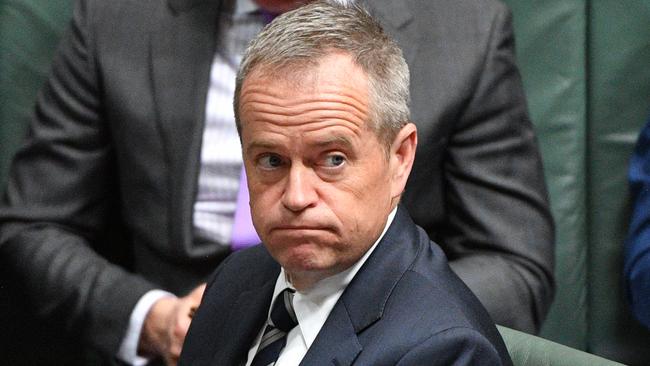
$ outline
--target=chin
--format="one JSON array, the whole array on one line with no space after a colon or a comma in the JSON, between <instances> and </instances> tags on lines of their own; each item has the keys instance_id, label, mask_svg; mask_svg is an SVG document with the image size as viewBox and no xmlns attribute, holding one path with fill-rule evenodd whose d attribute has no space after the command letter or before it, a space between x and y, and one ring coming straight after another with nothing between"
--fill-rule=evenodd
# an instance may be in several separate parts
<instances>
[{"instance_id":1,"label":"chin","mask_svg":"<svg viewBox=\"0 0 650 366\"><path fill-rule=\"evenodd\" d=\"M317 265L318 251L315 244L306 243L306 244L293 245L283 248L279 254L278 252L278 261L285 267L297 267L312 268Z\"/></svg>"},{"instance_id":2,"label":"chin","mask_svg":"<svg viewBox=\"0 0 650 366\"><path fill-rule=\"evenodd\" d=\"M323 262L328 256L323 253L319 250L318 245L310 243L305 243L282 248L278 250L269 249L272 255L281 266L286 270L292 272L302 272L319 271L325 269L327 267Z\"/></svg>"}]
</instances>

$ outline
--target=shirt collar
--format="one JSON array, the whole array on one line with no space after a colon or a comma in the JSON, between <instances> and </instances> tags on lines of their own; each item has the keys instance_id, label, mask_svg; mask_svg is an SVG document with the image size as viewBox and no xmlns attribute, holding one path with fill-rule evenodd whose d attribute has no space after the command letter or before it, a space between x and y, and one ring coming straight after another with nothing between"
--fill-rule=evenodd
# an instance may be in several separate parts
<instances>
[{"instance_id":1,"label":"shirt collar","mask_svg":"<svg viewBox=\"0 0 650 366\"><path fill-rule=\"evenodd\" d=\"M293 303L299 325L306 347L310 347L325 322L331 311L345 289L375 249L387 231L395 216L397 207L389 213L384 229L380 236L375 242L358 261L349 268L332 276L326 278L316 283L314 287L304 292L296 292L294 296ZM292 284L288 281L284 267L281 271L277 279L273 295L273 300L286 288L295 289Z\"/></svg>"}]
</instances>

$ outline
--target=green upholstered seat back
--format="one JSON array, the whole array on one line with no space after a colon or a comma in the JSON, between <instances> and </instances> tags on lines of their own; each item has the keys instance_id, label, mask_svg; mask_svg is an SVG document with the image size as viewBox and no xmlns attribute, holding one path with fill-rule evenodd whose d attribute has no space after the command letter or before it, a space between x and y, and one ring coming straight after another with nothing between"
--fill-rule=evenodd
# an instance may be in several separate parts
<instances>
[{"instance_id":1,"label":"green upholstered seat back","mask_svg":"<svg viewBox=\"0 0 650 366\"><path fill-rule=\"evenodd\" d=\"M509 353L513 361L514 366L613 366L621 364L572 348L547 340L543 338L531 335L508 328L499 326L498 329L502 336L506 344Z\"/></svg>"},{"instance_id":2,"label":"green upholstered seat back","mask_svg":"<svg viewBox=\"0 0 650 366\"><path fill-rule=\"evenodd\" d=\"M557 227L556 270L557 287L556 298L542 331L542 336L570 346L629 364L650 365L650 332L643 329L632 319L626 307L622 285L622 251L628 218L627 165L637 136L650 110L650 2L641 0L603 1L578 1L550 0L546 1L506 0L514 12L518 56L533 121L537 128Z\"/></svg>"},{"instance_id":3,"label":"green upholstered seat back","mask_svg":"<svg viewBox=\"0 0 650 366\"><path fill-rule=\"evenodd\" d=\"M50 66L52 55L71 15L72 1L68 0L0 0L0 188L4 187L11 158L20 143L25 132L28 121L33 111L34 101L38 90L44 81Z\"/></svg>"},{"instance_id":4,"label":"green upholstered seat back","mask_svg":"<svg viewBox=\"0 0 650 366\"><path fill-rule=\"evenodd\" d=\"M545 324L545 333L561 343L580 349L585 349L587 344L587 266L587 210L585 185L586 177L586 138L587 130L585 48L585 18L580 10L581 2L551 1L542 2L508 1L514 14L518 62L523 76L531 117L536 127L540 144L556 227L556 299ZM566 327L562 321L565 314L571 314L572 322L571 327Z\"/></svg>"}]
</instances>

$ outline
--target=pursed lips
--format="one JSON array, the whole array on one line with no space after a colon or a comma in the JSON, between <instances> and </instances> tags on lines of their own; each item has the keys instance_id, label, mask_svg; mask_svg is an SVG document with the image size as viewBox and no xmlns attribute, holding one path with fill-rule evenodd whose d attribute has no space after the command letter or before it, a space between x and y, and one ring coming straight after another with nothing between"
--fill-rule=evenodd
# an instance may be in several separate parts
<instances>
[{"instance_id":1,"label":"pursed lips","mask_svg":"<svg viewBox=\"0 0 650 366\"><path fill-rule=\"evenodd\" d=\"M332 227L325 225L278 225L272 227L270 231L276 231L283 232L281 231L292 232L297 232L322 231L326 231L330 232L334 231Z\"/></svg>"},{"instance_id":2,"label":"pursed lips","mask_svg":"<svg viewBox=\"0 0 650 366\"><path fill-rule=\"evenodd\" d=\"M327 227L322 226L318 226L292 225L286 225L284 226L277 226L272 229L273 230L328 230Z\"/></svg>"}]
</instances>

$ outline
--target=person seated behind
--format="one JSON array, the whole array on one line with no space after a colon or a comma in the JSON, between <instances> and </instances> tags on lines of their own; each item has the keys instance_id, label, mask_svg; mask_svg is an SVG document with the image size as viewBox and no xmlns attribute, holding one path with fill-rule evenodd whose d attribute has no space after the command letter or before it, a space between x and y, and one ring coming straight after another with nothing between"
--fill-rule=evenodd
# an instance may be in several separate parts
<instances>
[{"instance_id":1,"label":"person seated behind","mask_svg":"<svg viewBox=\"0 0 650 366\"><path fill-rule=\"evenodd\" d=\"M635 318L650 330L650 118L649 118L638 139L629 167L629 180L632 205L632 213L627 240L625 245L624 266L624 278L628 301Z\"/></svg>"},{"instance_id":2,"label":"person seated behind","mask_svg":"<svg viewBox=\"0 0 650 366\"><path fill-rule=\"evenodd\" d=\"M201 304L191 324L180 357L181 365L270 365L313 365L336 364L387 365L511 364L510 358L492 320L475 296L451 270L441 249L416 225L399 202L414 161L417 142L416 127L409 119L409 69L398 46L384 33L380 25L359 6L318 1L280 16L254 39L245 54L238 72L234 106L248 182L253 223L264 244L233 254L219 266L206 289Z\"/></svg>"},{"instance_id":3,"label":"person seated behind","mask_svg":"<svg viewBox=\"0 0 650 366\"><path fill-rule=\"evenodd\" d=\"M302 0L77 0L72 20L53 63L49 77L40 94L25 143L14 159L7 188L0 201L0 268L7 272L7 283L18 290L6 297L17 307L29 309L35 328L18 321L23 337L12 334L11 340L31 344L44 323L52 321L55 335L38 339L74 338L61 353L74 358L83 348L126 363L146 362L139 355L174 365L189 322L188 309L200 302L204 282L217 265L234 249L241 173L241 154L231 106L234 77L245 43L265 25L266 15L298 6ZM515 60L511 12L498 0L414 1L370 0L362 1L400 45L411 70L411 111L419 131L418 154L401 201L413 218L446 252L451 267L468 285L499 324L530 332L538 332L553 297L553 230L540 159ZM43 346L30 353L42 353L45 364L57 363Z\"/></svg>"}]
</instances>

